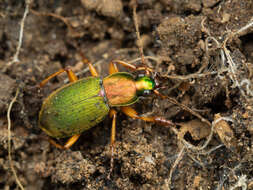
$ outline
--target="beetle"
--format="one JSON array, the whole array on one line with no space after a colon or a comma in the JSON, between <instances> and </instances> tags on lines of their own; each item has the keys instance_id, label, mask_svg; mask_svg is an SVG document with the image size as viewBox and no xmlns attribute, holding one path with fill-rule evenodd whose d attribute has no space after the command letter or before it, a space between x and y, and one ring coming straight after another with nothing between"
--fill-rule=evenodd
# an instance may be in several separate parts
<instances>
[{"instance_id":1,"label":"beetle","mask_svg":"<svg viewBox=\"0 0 253 190\"><path fill-rule=\"evenodd\" d=\"M170 121L158 116L148 117L140 116L133 108L128 107L138 101L139 97L144 95L153 91L156 95L161 95L158 91L158 85L153 78L149 76L153 70L147 66L138 67L123 61L112 61L109 65L109 75L104 78L99 77L98 73L91 63L87 59L83 57L83 62L88 64L89 69L92 76L78 80L73 71L69 68L62 69L51 75L40 83L40 87L42 87L52 78L64 72L67 73L70 83L63 86L50 94L43 102L39 115L39 127L52 138L61 138L70 137L67 142L63 145L58 144L57 142L50 138L50 143L61 149L66 149L71 147L78 139L81 133L91 128L102 121L108 114L112 118L111 141L111 170L113 166L113 157L115 145L116 125L116 119L117 113L114 107L119 107L122 112L130 117L143 120L149 122L157 123L161 125L172 125L174 124ZM117 64L136 71L146 70L146 75L143 75L136 78L129 72L118 72Z\"/></svg>"}]
</instances>

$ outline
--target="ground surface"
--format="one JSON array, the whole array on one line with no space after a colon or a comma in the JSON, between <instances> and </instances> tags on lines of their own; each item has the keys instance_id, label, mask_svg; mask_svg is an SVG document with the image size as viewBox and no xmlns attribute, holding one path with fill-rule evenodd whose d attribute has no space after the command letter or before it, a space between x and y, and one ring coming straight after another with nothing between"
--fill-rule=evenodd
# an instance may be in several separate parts
<instances>
[{"instance_id":1,"label":"ground surface","mask_svg":"<svg viewBox=\"0 0 253 190\"><path fill-rule=\"evenodd\" d=\"M80 73L79 78L91 75L86 71L86 65L81 63L80 51L95 65L102 77L108 74L108 63L114 59L130 61L140 58L133 19L133 9L129 1L117 0L47 1L39 0L31 3L31 9L25 21L24 36L18 63L7 64L15 53L17 47L20 29L20 24L25 8L25 1L1 0L0 6L0 189L17 189L15 178L9 167L7 145L7 123L6 114L8 105L14 96L18 86L21 90L11 112L12 128L12 156L14 167L21 182L25 188L30 190L55 189L169 189L226 189L241 186L253 189L253 133L252 112L253 48L253 27L237 32L253 20L253 0L190 0L186 1L160 0L138 0L137 14L143 47L145 56L151 56L145 62L162 76L159 81L164 87L161 92L187 106L210 122L216 121L211 130L210 123L201 120L193 114L167 100L162 100L154 95L142 99L133 107L141 113L163 116L177 124L174 128L168 128L131 119L119 112L117 123L117 137L115 161L111 179L106 179L110 168L110 132L111 122L109 118L81 136L78 142L70 149L65 151L57 149L48 143L46 136L38 127L38 113L44 98L51 92L63 84L66 77L65 73L40 90L36 85L46 77L64 67L71 66L76 73ZM141 64L139 60L133 64ZM211 131L215 132L210 136Z\"/></svg>"}]
</instances>

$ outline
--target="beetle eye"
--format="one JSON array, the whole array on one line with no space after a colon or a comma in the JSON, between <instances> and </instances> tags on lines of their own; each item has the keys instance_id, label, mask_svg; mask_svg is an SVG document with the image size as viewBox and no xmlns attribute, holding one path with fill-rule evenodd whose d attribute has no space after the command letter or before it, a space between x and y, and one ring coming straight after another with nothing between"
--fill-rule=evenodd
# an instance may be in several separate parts
<instances>
[{"instance_id":1,"label":"beetle eye","mask_svg":"<svg viewBox=\"0 0 253 190\"><path fill-rule=\"evenodd\" d=\"M142 95L145 96L151 94L151 91L149 90L144 90Z\"/></svg>"}]
</instances>

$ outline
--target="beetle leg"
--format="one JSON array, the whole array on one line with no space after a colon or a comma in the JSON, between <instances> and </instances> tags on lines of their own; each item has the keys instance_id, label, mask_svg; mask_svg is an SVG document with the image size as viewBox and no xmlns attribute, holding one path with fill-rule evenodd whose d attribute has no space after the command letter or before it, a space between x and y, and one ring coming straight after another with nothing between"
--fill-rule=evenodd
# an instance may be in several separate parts
<instances>
[{"instance_id":1,"label":"beetle leg","mask_svg":"<svg viewBox=\"0 0 253 190\"><path fill-rule=\"evenodd\" d=\"M78 135L75 135L68 139L68 140L63 147L62 145L61 145L56 142L52 139L49 140L49 142L55 146L60 149L67 149L71 147L78 139L80 136L80 134L76 134Z\"/></svg>"},{"instance_id":2,"label":"beetle leg","mask_svg":"<svg viewBox=\"0 0 253 190\"><path fill-rule=\"evenodd\" d=\"M78 79L74 73L71 69L67 67L68 68L62 69L61 69L57 72L51 75L47 78L43 80L40 84L40 87L42 87L51 79L64 72L66 72L71 83L72 82L77 81Z\"/></svg>"},{"instance_id":3,"label":"beetle leg","mask_svg":"<svg viewBox=\"0 0 253 190\"><path fill-rule=\"evenodd\" d=\"M112 119L113 117L112 122L111 137L111 142L110 146L111 150L111 156L110 167L110 171L108 175L108 178L110 178L110 174L112 173L114 161L114 156L115 144L116 128L116 118L117 112L113 109L111 109L109 114Z\"/></svg>"},{"instance_id":4,"label":"beetle leg","mask_svg":"<svg viewBox=\"0 0 253 190\"><path fill-rule=\"evenodd\" d=\"M90 61L86 58L82 52L80 52L80 54L82 58L82 62L86 64L88 64L89 69L92 76L96 77L100 76L99 75L95 68Z\"/></svg>"},{"instance_id":5,"label":"beetle leg","mask_svg":"<svg viewBox=\"0 0 253 190\"><path fill-rule=\"evenodd\" d=\"M82 59L83 57L82 61L83 63L88 64L89 69L92 76L96 77L100 76L99 75L95 68L89 60L82 55Z\"/></svg>"},{"instance_id":6,"label":"beetle leg","mask_svg":"<svg viewBox=\"0 0 253 190\"><path fill-rule=\"evenodd\" d=\"M127 68L135 71L140 70L145 70L147 73L152 72L153 72L153 69L146 66L138 67L129 63L119 60L112 61L113 64L120 64L125 67Z\"/></svg>"},{"instance_id":7,"label":"beetle leg","mask_svg":"<svg viewBox=\"0 0 253 190\"><path fill-rule=\"evenodd\" d=\"M143 116L139 116L137 112L132 108L128 106L123 106L122 108L121 106L121 111L128 116L132 117L132 118L144 120L144 121L156 123L160 125L167 126L174 125L171 121L167 120L164 118L156 116L147 117Z\"/></svg>"},{"instance_id":8,"label":"beetle leg","mask_svg":"<svg viewBox=\"0 0 253 190\"><path fill-rule=\"evenodd\" d=\"M114 63L116 62L110 62L109 67L109 74L111 74L119 72L119 71L116 64Z\"/></svg>"}]
</instances>

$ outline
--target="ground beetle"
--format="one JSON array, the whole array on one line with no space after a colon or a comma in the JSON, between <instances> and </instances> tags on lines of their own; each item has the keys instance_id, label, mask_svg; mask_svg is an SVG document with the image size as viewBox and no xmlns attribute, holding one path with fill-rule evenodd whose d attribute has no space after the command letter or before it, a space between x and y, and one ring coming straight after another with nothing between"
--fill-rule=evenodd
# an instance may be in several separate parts
<instances>
[{"instance_id":1,"label":"ground beetle","mask_svg":"<svg viewBox=\"0 0 253 190\"><path fill-rule=\"evenodd\" d=\"M50 142L57 147L62 149L66 149L72 146L77 140L82 132L87 130L99 123L109 114L112 119L111 142L111 170L113 166L113 158L115 142L116 126L116 110L112 107L120 107L120 110L125 114L133 118L140 119L148 122L152 122L167 126L172 124L172 122L161 117L142 117L132 108L128 106L134 104L138 99L141 96L152 91L158 95L162 95L157 91L158 86L152 77L148 76L153 72L152 69L146 66L138 67L123 61L112 61L109 66L109 73L110 75L104 78L100 78L96 70L86 58L83 58L83 62L88 64L92 77L89 77L78 80L76 76L70 68L62 69L51 75L40 83L41 88L51 79L61 73L66 72L70 81L70 83L60 88L53 92L44 100L39 116L39 127L49 135L54 138L58 138L71 137L63 146L50 139ZM129 69L137 71L141 70L146 71L146 76L144 75L140 76L135 79L133 75L127 72L119 72L116 64L120 64Z\"/></svg>"}]
</instances>

